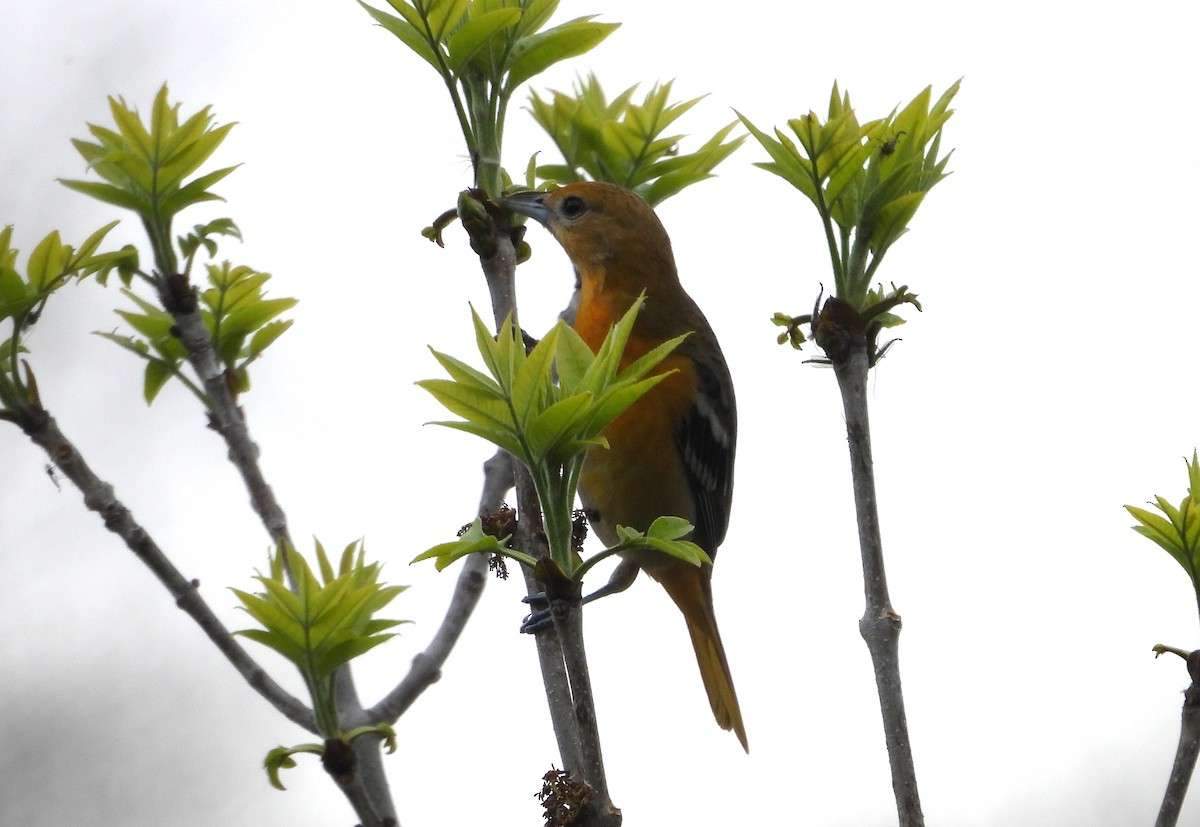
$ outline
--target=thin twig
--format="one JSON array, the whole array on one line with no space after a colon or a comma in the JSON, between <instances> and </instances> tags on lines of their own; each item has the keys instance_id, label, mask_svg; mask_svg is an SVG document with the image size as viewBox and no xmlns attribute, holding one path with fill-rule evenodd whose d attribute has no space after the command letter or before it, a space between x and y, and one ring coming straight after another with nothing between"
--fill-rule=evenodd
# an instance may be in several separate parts
<instances>
[{"instance_id":1,"label":"thin twig","mask_svg":"<svg viewBox=\"0 0 1200 827\"><path fill-rule=\"evenodd\" d=\"M365 718L371 722L395 722L427 688L440 679L442 667L459 638L476 606L487 582L487 559L482 555L469 555L460 574L445 616L429 645L414 657L411 668L403 680L376 705L365 711ZM513 459L507 452L499 451L484 463L484 481L479 510L480 515L498 512L507 492L513 485Z\"/></svg>"},{"instance_id":2,"label":"thin twig","mask_svg":"<svg viewBox=\"0 0 1200 827\"><path fill-rule=\"evenodd\" d=\"M174 312L173 316L180 340L187 351L189 362L203 383L208 400L212 426L226 442L230 460L240 473L250 495L252 504L273 542L290 541L286 516L266 481L259 464L259 449L251 438L242 410L236 403L230 390L223 370L216 359L210 335L199 313L195 311L187 313Z\"/></svg>"},{"instance_id":3,"label":"thin twig","mask_svg":"<svg viewBox=\"0 0 1200 827\"><path fill-rule=\"evenodd\" d=\"M1189 672L1193 681L1185 692L1182 714L1180 737L1172 770L1156 822L1156 827L1174 827L1177 823L1200 750L1200 672L1200 650L1186 655Z\"/></svg>"},{"instance_id":4,"label":"thin twig","mask_svg":"<svg viewBox=\"0 0 1200 827\"><path fill-rule=\"evenodd\" d=\"M874 480L866 389L869 364L869 343L865 334L851 337L844 358L831 358L843 400L851 463L852 479L863 569L866 604L859 630L867 644L873 663L892 775L892 782L901 827L921 827L924 823L907 725L898 660L898 644L901 627L901 618L892 608L887 586Z\"/></svg>"},{"instance_id":5,"label":"thin twig","mask_svg":"<svg viewBox=\"0 0 1200 827\"><path fill-rule=\"evenodd\" d=\"M177 606L192 618L251 687L287 718L310 732L317 733L314 714L299 700L282 689L245 650L217 618L198 591L198 583L183 577L129 510L116 496L113 487L95 474L75 447L61 431L50 414L40 410L22 425L31 440L43 449L57 468L82 492L86 507L101 516L107 529L122 538L126 545L159 579L175 599Z\"/></svg>"}]
</instances>

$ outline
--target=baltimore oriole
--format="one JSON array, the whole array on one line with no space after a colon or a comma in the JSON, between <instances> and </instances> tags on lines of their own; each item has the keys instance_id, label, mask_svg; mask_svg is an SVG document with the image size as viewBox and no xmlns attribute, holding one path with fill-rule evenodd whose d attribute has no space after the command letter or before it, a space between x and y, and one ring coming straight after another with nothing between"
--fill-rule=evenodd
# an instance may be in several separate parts
<instances>
[{"instance_id":1,"label":"baltimore oriole","mask_svg":"<svg viewBox=\"0 0 1200 827\"><path fill-rule=\"evenodd\" d=\"M663 342L689 331L691 335L658 367L657 372L675 371L602 431L610 447L589 449L580 477L579 493L593 531L609 546L617 543L617 524L645 531L653 520L664 515L684 517L695 526L690 538L713 558L726 533L731 500L736 434L736 412L732 381L719 344L704 315L680 284L668 235L654 211L633 191L607 183L586 182L567 185L548 193L525 194L502 199L504 206L541 222L564 247L577 272L579 292L573 327L595 351L611 328L644 291L646 299L624 351L622 367ZM642 569L663 586L685 617L713 714L722 729L732 729L748 752L743 721L713 610L711 564L697 567L660 552L644 551L626 555L602 593L627 589Z\"/></svg>"}]
</instances>

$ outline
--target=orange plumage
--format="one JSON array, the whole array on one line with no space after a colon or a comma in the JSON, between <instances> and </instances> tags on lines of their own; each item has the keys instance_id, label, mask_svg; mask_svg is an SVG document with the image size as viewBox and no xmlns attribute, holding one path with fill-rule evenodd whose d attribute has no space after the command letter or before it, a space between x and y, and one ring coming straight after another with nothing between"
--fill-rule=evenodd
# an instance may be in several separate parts
<instances>
[{"instance_id":1,"label":"orange plumage","mask_svg":"<svg viewBox=\"0 0 1200 827\"><path fill-rule=\"evenodd\" d=\"M714 558L726 532L731 499L736 432L736 413L732 383L723 355L707 320L679 282L668 235L652 209L637 194L616 185L590 182L566 185L550 193L503 199L506 206L542 222L563 246L577 270L580 286L573 328L596 351L612 326L644 291L647 302L637 318L623 356L622 367L668 339L692 332L656 371L675 371L603 431L610 448L591 448L580 475L580 495L594 531L608 546L617 543L617 524L644 530L660 515L685 517L696 527L690 539ZM698 567L658 552L645 551L626 555L605 591L626 589L641 569L662 585L685 617L713 714L721 728L732 729L748 752L742 717L713 610L710 564Z\"/></svg>"}]
</instances>

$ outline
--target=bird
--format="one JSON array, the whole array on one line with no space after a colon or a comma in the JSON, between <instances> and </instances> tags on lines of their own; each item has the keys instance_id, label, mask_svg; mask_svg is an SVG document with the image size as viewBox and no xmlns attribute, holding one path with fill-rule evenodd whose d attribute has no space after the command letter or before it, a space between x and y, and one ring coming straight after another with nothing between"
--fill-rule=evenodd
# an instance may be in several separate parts
<instances>
[{"instance_id":1,"label":"bird","mask_svg":"<svg viewBox=\"0 0 1200 827\"><path fill-rule=\"evenodd\" d=\"M590 181L567 184L547 193L523 193L500 198L501 205L541 223L563 247L576 271L577 285L572 326L594 352L614 325L643 293L646 301L635 321L621 361L622 368L660 344L685 333L691 333L654 371L671 373L602 431L609 447L589 447L579 476L579 496L593 532L609 547L618 543L617 525L644 531L659 516L679 516L695 526L690 538L713 559L726 534L731 505L736 437L736 406L731 376L717 339L707 319L680 283L669 236L653 209L635 192L614 184ZM713 716L722 729L734 731L745 752L749 752L745 727L713 607L712 564L696 566L657 550L625 552L608 583L587 599L628 589L641 570L663 586L685 619Z\"/></svg>"}]
</instances>

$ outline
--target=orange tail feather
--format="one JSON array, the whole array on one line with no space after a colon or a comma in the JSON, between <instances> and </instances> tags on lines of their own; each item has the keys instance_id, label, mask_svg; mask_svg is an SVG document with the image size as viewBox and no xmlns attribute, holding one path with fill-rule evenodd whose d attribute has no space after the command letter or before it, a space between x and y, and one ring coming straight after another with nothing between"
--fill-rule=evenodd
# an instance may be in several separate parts
<instances>
[{"instance_id":1,"label":"orange tail feather","mask_svg":"<svg viewBox=\"0 0 1200 827\"><path fill-rule=\"evenodd\" d=\"M734 731L747 754L748 744L741 713L727 659L715 619L711 586L712 566L694 567L685 563L647 572L661 583L684 615L692 641L701 675L714 717L721 728Z\"/></svg>"}]
</instances>

